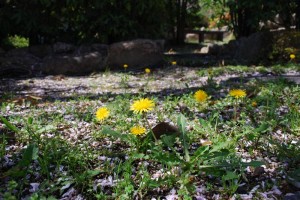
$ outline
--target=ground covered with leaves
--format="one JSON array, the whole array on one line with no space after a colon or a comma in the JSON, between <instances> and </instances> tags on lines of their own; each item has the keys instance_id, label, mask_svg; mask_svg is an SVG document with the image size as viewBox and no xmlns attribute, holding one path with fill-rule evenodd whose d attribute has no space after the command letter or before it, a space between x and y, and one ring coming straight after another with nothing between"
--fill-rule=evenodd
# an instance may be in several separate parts
<instances>
[{"instance_id":1,"label":"ground covered with leaves","mask_svg":"<svg viewBox=\"0 0 300 200\"><path fill-rule=\"evenodd\" d=\"M45 77L16 79L6 78L0 80L1 107L0 122L0 199L175 199L299 199L300 183L300 171L299 167L300 155L299 147L300 123L300 108L299 65L293 64L268 67L258 66L226 66L202 69L182 67L175 64L161 69L152 69L145 71L130 71L130 66L122 71L97 73L84 77L50 76Z\"/></svg>"}]
</instances>

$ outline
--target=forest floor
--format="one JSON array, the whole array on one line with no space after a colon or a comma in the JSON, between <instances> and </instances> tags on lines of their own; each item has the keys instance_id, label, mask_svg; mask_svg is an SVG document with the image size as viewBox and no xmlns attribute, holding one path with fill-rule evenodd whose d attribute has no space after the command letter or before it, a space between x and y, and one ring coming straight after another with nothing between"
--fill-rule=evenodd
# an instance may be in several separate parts
<instances>
[{"instance_id":1,"label":"forest floor","mask_svg":"<svg viewBox=\"0 0 300 200\"><path fill-rule=\"evenodd\" d=\"M140 71L121 70L117 72L108 71L87 76L67 76L61 75L18 79L8 78L0 79L0 164L0 199L164 199L172 200L181 199L284 199L288 200L300 199L300 153L299 149L300 119L300 66L295 64L268 66L227 66L204 68L173 65L158 69L152 69L150 74ZM182 136L174 138L169 135L156 142L151 139L151 129L164 121L179 131ZM136 116L130 109L133 102L146 97L156 103L155 107L151 112ZM108 118L102 121L96 120L95 113L100 107L107 107L110 113ZM146 136L136 136L130 133L130 129L137 124L146 128ZM205 102L197 102L193 95L200 89L209 94ZM234 98L228 94L233 89L242 89L247 95L243 98Z\"/></svg>"}]
</instances>

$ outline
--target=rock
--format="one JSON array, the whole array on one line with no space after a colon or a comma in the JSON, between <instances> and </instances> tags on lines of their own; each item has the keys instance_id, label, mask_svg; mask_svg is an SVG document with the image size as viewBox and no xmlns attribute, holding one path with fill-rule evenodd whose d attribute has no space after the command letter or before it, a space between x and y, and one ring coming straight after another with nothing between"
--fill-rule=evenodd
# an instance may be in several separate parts
<instances>
[{"instance_id":1,"label":"rock","mask_svg":"<svg viewBox=\"0 0 300 200\"><path fill-rule=\"evenodd\" d=\"M295 193L288 193L284 196L283 200L299 200L300 198L300 191L299 191Z\"/></svg>"},{"instance_id":2,"label":"rock","mask_svg":"<svg viewBox=\"0 0 300 200\"><path fill-rule=\"evenodd\" d=\"M255 64L262 60L266 60L267 59L270 52L272 52L272 37L273 39L272 33L268 32L258 32L253 34L248 37L244 37L237 40L230 41L228 44L226 44L219 48L212 48L212 52L222 56L224 57L228 57L237 61L241 64Z\"/></svg>"},{"instance_id":3,"label":"rock","mask_svg":"<svg viewBox=\"0 0 300 200\"><path fill-rule=\"evenodd\" d=\"M220 53L221 47L219 45L215 44L208 44L207 48L208 48L207 52L212 55L218 55Z\"/></svg>"},{"instance_id":4,"label":"rock","mask_svg":"<svg viewBox=\"0 0 300 200\"><path fill-rule=\"evenodd\" d=\"M228 42L228 44L223 45L223 47L221 51L222 56L225 56L226 58L226 56L231 58L232 57L235 55L235 52L238 46L237 44L238 42L234 40L232 40Z\"/></svg>"},{"instance_id":5,"label":"rock","mask_svg":"<svg viewBox=\"0 0 300 200\"><path fill-rule=\"evenodd\" d=\"M21 77L30 76L32 75L32 71L30 69L22 67L17 66L13 66L7 67L0 66L0 78L7 77Z\"/></svg>"},{"instance_id":6,"label":"rock","mask_svg":"<svg viewBox=\"0 0 300 200\"><path fill-rule=\"evenodd\" d=\"M79 55L55 55L46 57L43 61L43 63L41 67L42 72L46 74L50 74L55 75L59 74L70 75L82 75L90 73L97 71L104 70L106 65L105 66L105 61L106 57L100 53L95 51L96 52L91 52Z\"/></svg>"},{"instance_id":7,"label":"rock","mask_svg":"<svg viewBox=\"0 0 300 200\"><path fill-rule=\"evenodd\" d=\"M244 64L251 63L255 63L261 60L265 60L272 48L272 36L270 33L264 32L258 32L253 34L246 38L242 38L238 41L238 45L236 50L235 52L234 59L246 63Z\"/></svg>"},{"instance_id":8,"label":"rock","mask_svg":"<svg viewBox=\"0 0 300 200\"><path fill-rule=\"evenodd\" d=\"M188 41L198 41L199 39L199 35L195 33L188 33L187 35L186 33L185 39Z\"/></svg>"},{"instance_id":9,"label":"rock","mask_svg":"<svg viewBox=\"0 0 300 200\"><path fill-rule=\"evenodd\" d=\"M75 50L75 46L70 44L60 42L56 42L58 43L53 44L53 52L57 54L68 53L70 53L74 51Z\"/></svg>"},{"instance_id":10,"label":"rock","mask_svg":"<svg viewBox=\"0 0 300 200\"><path fill-rule=\"evenodd\" d=\"M35 56L39 58L43 58L52 54L53 52L53 50L51 46L49 45L33 45L35 46L30 46L29 49L29 53L30 53Z\"/></svg>"},{"instance_id":11,"label":"rock","mask_svg":"<svg viewBox=\"0 0 300 200\"><path fill-rule=\"evenodd\" d=\"M108 46L102 44L82 45L76 49L75 46L63 43L57 43L52 46L50 45L38 45L25 48L21 48L10 50L4 55L0 55L0 76L16 76L40 75L41 73L57 75L55 74L74 75L83 75L97 71L104 70L106 66L106 59Z\"/></svg>"},{"instance_id":12,"label":"rock","mask_svg":"<svg viewBox=\"0 0 300 200\"><path fill-rule=\"evenodd\" d=\"M36 57L31 54L27 53L29 54L25 54L22 56L13 56L5 57L5 59L3 63L2 62L2 66L10 66L14 65L22 67L22 66L28 68L32 70L40 63L40 59Z\"/></svg>"},{"instance_id":13,"label":"rock","mask_svg":"<svg viewBox=\"0 0 300 200\"><path fill-rule=\"evenodd\" d=\"M205 46L201 48L200 53L205 54L206 54L210 51L209 50L208 46Z\"/></svg>"},{"instance_id":14,"label":"rock","mask_svg":"<svg viewBox=\"0 0 300 200\"><path fill-rule=\"evenodd\" d=\"M160 139L162 135L173 135L180 136L180 133L177 127L174 126L169 124L170 123L165 122L161 122L159 123L153 128L152 129L153 133L157 139Z\"/></svg>"},{"instance_id":15,"label":"rock","mask_svg":"<svg viewBox=\"0 0 300 200\"><path fill-rule=\"evenodd\" d=\"M107 65L112 69L117 69L121 67L126 63L131 68L141 68L160 65L163 63L163 55L161 47L163 45L158 45L157 42L151 40L145 39L139 39L135 40L116 43L109 46L108 52Z\"/></svg>"},{"instance_id":16,"label":"rock","mask_svg":"<svg viewBox=\"0 0 300 200\"><path fill-rule=\"evenodd\" d=\"M62 55L58 54L50 55L43 59L43 63L41 67L43 73L55 75L59 74L70 75L83 75L98 71L105 70L106 64L107 50L109 46L101 44L83 45L80 46L76 49L73 45L70 46L61 44L61 49L58 44L56 49L54 48L53 52L64 52ZM68 51L73 52L68 54Z\"/></svg>"},{"instance_id":17,"label":"rock","mask_svg":"<svg viewBox=\"0 0 300 200\"><path fill-rule=\"evenodd\" d=\"M155 40L153 41L157 44L161 51L162 53L164 50L166 41L163 39L158 39L160 40Z\"/></svg>"},{"instance_id":18,"label":"rock","mask_svg":"<svg viewBox=\"0 0 300 200\"><path fill-rule=\"evenodd\" d=\"M95 51L100 53L105 56L107 56L108 49L108 45L103 44L99 44L95 43L96 44L88 45L82 45L77 48L75 52L76 52L77 56L78 55L91 52L95 52Z\"/></svg>"},{"instance_id":19,"label":"rock","mask_svg":"<svg viewBox=\"0 0 300 200\"><path fill-rule=\"evenodd\" d=\"M10 57L17 56L15 57L19 56L17 57L25 56L29 54L29 50L28 47L24 47L22 48L18 48L10 50L6 53L6 57Z\"/></svg>"},{"instance_id":20,"label":"rock","mask_svg":"<svg viewBox=\"0 0 300 200\"><path fill-rule=\"evenodd\" d=\"M0 50L0 55L4 55L5 53L5 49L4 51L1 47Z\"/></svg>"},{"instance_id":21,"label":"rock","mask_svg":"<svg viewBox=\"0 0 300 200\"><path fill-rule=\"evenodd\" d=\"M30 75L35 71L39 69L40 61L40 59L29 53L28 48L18 48L20 49L15 49L8 51L6 55L0 58L0 77L22 76L26 76Z\"/></svg>"}]
</instances>

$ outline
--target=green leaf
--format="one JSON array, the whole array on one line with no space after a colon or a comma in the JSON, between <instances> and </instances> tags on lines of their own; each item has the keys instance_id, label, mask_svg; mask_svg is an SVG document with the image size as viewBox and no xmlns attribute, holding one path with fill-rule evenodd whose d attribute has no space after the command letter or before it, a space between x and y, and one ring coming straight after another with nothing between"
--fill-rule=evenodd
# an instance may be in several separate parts
<instances>
[{"instance_id":1,"label":"green leaf","mask_svg":"<svg viewBox=\"0 0 300 200\"><path fill-rule=\"evenodd\" d=\"M231 141L224 141L226 142L222 142L213 146L213 147L210 151L210 153L216 152L222 150L223 149L227 149L231 143Z\"/></svg>"},{"instance_id":2,"label":"green leaf","mask_svg":"<svg viewBox=\"0 0 300 200\"><path fill-rule=\"evenodd\" d=\"M169 166L173 166L175 165L182 164L182 159L180 159L177 155L173 153L161 152L153 151L152 154L153 159L154 159L161 163L165 164Z\"/></svg>"},{"instance_id":3,"label":"green leaf","mask_svg":"<svg viewBox=\"0 0 300 200\"><path fill-rule=\"evenodd\" d=\"M17 134L19 131L19 129L15 126L12 124L2 116L0 116L1 121L12 131L16 132Z\"/></svg>"},{"instance_id":4,"label":"green leaf","mask_svg":"<svg viewBox=\"0 0 300 200\"><path fill-rule=\"evenodd\" d=\"M254 141L254 139L258 136L256 134L252 133L251 133L247 135L248 140L253 141Z\"/></svg>"},{"instance_id":5,"label":"green leaf","mask_svg":"<svg viewBox=\"0 0 300 200\"><path fill-rule=\"evenodd\" d=\"M177 124L181 133L182 133L182 138L184 150L185 155L185 159L188 163L190 161L190 157L189 155L187 139L188 139L186 133L186 119L183 114L180 114L177 119Z\"/></svg>"},{"instance_id":6,"label":"green leaf","mask_svg":"<svg viewBox=\"0 0 300 200\"><path fill-rule=\"evenodd\" d=\"M130 157L134 160L139 159L143 159L141 158L149 157L144 155L146 154L140 153L133 153Z\"/></svg>"},{"instance_id":7,"label":"green leaf","mask_svg":"<svg viewBox=\"0 0 300 200\"><path fill-rule=\"evenodd\" d=\"M38 149L37 145L33 144L29 144L27 148L25 150L23 154L23 156L20 162L19 163L20 166L25 167L29 166L32 160L36 160L38 157Z\"/></svg>"},{"instance_id":8,"label":"green leaf","mask_svg":"<svg viewBox=\"0 0 300 200\"><path fill-rule=\"evenodd\" d=\"M92 177L96 176L102 172L99 170L89 170L84 173L86 173L88 177L92 178Z\"/></svg>"},{"instance_id":9,"label":"green leaf","mask_svg":"<svg viewBox=\"0 0 300 200\"><path fill-rule=\"evenodd\" d=\"M194 153L191 159L191 160L196 161L197 158L202 156L206 154L210 147L208 146L200 146Z\"/></svg>"},{"instance_id":10,"label":"green leaf","mask_svg":"<svg viewBox=\"0 0 300 200\"><path fill-rule=\"evenodd\" d=\"M131 135L127 134L122 134L118 132L113 130L110 128L106 126L105 126L102 131L103 134L109 135L115 138L118 138L125 142L132 143L133 136L132 138Z\"/></svg>"},{"instance_id":11,"label":"green leaf","mask_svg":"<svg viewBox=\"0 0 300 200\"><path fill-rule=\"evenodd\" d=\"M163 135L161 138L162 142L169 147L173 147L175 143L176 139L176 136L174 135Z\"/></svg>"},{"instance_id":12,"label":"green leaf","mask_svg":"<svg viewBox=\"0 0 300 200\"><path fill-rule=\"evenodd\" d=\"M34 118L30 117L28 119L28 124L32 125L31 124L33 123L33 119Z\"/></svg>"},{"instance_id":13,"label":"green leaf","mask_svg":"<svg viewBox=\"0 0 300 200\"><path fill-rule=\"evenodd\" d=\"M24 177L26 174L26 170L23 170L16 166L17 167L14 167L10 169L6 172L3 174L8 177L9 177L9 176L17 178L18 177Z\"/></svg>"},{"instance_id":14,"label":"green leaf","mask_svg":"<svg viewBox=\"0 0 300 200\"><path fill-rule=\"evenodd\" d=\"M206 129L209 128L210 128L210 126L208 122L208 121L205 120L201 118L199 118L199 122L202 126L202 127Z\"/></svg>"},{"instance_id":15,"label":"green leaf","mask_svg":"<svg viewBox=\"0 0 300 200\"><path fill-rule=\"evenodd\" d=\"M46 132L52 131L56 129L56 127L52 125L48 125L36 131L37 135L38 134Z\"/></svg>"},{"instance_id":16,"label":"green leaf","mask_svg":"<svg viewBox=\"0 0 300 200\"><path fill-rule=\"evenodd\" d=\"M268 127L269 129L269 124L265 123L262 124L257 128L254 130L259 133L263 133L263 132L267 131Z\"/></svg>"},{"instance_id":17,"label":"green leaf","mask_svg":"<svg viewBox=\"0 0 300 200\"><path fill-rule=\"evenodd\" d=\"M231 171L227 171L226 175L223 175L222 178L223 181L226 181L238 179L239 177L236 173Z\"/></svg>"},{"instance_id":18,"label":"green leaf","mask_svg":"<svg viewBox=\"0 0 300 200\"><path fill-rule=\"evenodd\" d=\"M186 119L183 114L180 114L177 119L177 124L181 133L184 134L185 134L186 130L185 128L186 126Z\"/></svg>"}]
</instances>

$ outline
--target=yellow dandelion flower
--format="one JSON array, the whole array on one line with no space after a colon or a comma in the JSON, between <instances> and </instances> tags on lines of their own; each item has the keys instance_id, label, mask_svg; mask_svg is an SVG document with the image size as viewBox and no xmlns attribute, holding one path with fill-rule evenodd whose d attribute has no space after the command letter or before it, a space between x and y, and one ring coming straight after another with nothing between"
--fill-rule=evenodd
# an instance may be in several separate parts
<instances>
[{"instance_id":1,"label":"yellow dandelion flower","mask_svg":"<svg viewBox=\"0 0 300 200\"><path fill-rule=\"evenodd\" d=\"M145 73L149 74L151 71L149 68L145 68Z\"/></svg>"},{"instance_id":2,"label":"yellow dandelion flower","mask_svg":"<svg viewBox=\"0 0 300 200\"><path fill-rule=\"evenodd\" d=\"M131 105L130 110L133 110L134 113L140 113L147 112L153 110L154 106L155 106L154 101L147 99L149 98L145 98L143 99L137 100Z\"/></svg>"},{"instance_id":3,"label":"yellow dandelion flower","mask_svg":"<svg viewBox=\"0 0 300 200\"><path fill-rule=\"evenodd\" d=\"M129 65L125 64L122 66L126 69L129 67L127 66Z\"/></svg>"},{"instance_id":4,"label":"yellow dandelion flower","mask_svg":"<svg viewBox=\"0 0 300 200\"><path fill-rule=\"evenodd\" d=\"M250 104L254 107L257 107L257 103L258 102L254 101Z\"/></svg>"},{"instance_id":5,"label":"yellow dandelion flower","mask_svg":"<svg viewBox=\"0 0 300 200\"><path fill-rule=\"evenodd\" d=\"M96 119L100 120L98 121L102 121L107 118L108 118L110 112L109 111L106 107L103 107L99 108L96 112Z\"/></svg>"},{"instance_id":6,"label":"yellow dandelion flower","mask_svg":"<svg viewBox=\"0 0 300 200\"><path fill-rule=\"evenodd\" d=\"M290 54L290 59L292 60L296 58L295 54Z\"/></svg>"},{"instance_id":7,"label":"yellow dandelion flower","mask_svg":"<svg viewBox=\"0 0 300 200\"><path fill-rule=\"evenodd\" d=\"M145 133L146 131L146 129L144 127L140 126L135 126L131 128L130 131L132 134L137 135L141 135Z\"/></svg>"},{"instance_id":8,"label":"yellow dandelion flower","mask_svg":"<svg viewBox=\"0 0 300 200\"><path fill-rule=\"evenodd\" d=\"M177 65L177 62L176 61L172 61L171 64L173 65Z\"/></svg>"},{"instance_id":9,"label":"yellow dandelion flower","mask_svg":"<svg viewBox=\"0 0 300 200\"><path fill-rule=\"evenodd\" d=\"M205 102L207 100L208 96L206 92L202 90L198 90L194 95L194 98L197 100L195 101L202 103L200 102Z\"/></svg>"},{"instance_id":10,"label":"yellow dandelion flower","mask_svg":"<svg viewBox=\"0 0 300 200\"><path fill-rule=\"evenodd\" d=\"M245 90L239 89L233 89L229 91L229 95L237 99L246 97L246 93Z\"/></svg>"}]
</instances>

